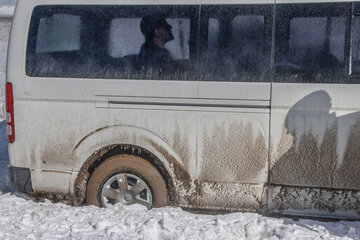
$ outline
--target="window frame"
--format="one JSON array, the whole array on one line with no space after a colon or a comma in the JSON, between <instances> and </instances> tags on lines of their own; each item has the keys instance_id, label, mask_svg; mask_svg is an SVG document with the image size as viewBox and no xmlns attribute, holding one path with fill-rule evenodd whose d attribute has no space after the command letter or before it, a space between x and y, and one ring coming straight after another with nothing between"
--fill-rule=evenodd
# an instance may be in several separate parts
<instances>
[{"instance_id":1,"label":"window frame","mask_svg":"<svg viewBox=\"0 0 360 240\"><path fill-rule=\"evenodd\" d=\"M352 10L350 18L351 18L350 29L350 35L349 40L350 38L349 59L349 67L348 71L349 73L349 83L358 84L360 83L360 71L358 72L353 72L352 68L353 64L352 52L353 48L353 42L354 28L353 22L355 17L356 17L360 18L360 2L354 2L352 5Z\"/></svg>"}]
</instances>

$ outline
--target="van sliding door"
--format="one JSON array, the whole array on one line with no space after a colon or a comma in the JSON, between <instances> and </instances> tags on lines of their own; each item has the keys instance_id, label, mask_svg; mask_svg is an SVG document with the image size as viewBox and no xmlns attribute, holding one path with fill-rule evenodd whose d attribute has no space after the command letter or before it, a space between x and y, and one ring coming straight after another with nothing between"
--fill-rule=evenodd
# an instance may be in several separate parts
<instances>
[{"instance_id":1,"label":"van sliding door","mask_svg":"<svg viewBox=\"0 0 360 240\"><path fill-rule=\"evenodd\" d=\"M270 101L270 74L273 1L262 1L263 4L255 4L251 1L228 4L224 1L216 1L217 5L213 5L214 1L203 0L201 10L199 68L200 73L199 92L199 99L206 102L208 106L201 109L198 113L198 162L197 174L199 182L198 203L210 207L224 207L228 209L257 209L262 203L262 193L267 180Z\"/></svg>"},{"instance_id":2,"label":"van sliding door","mask_svg":"<svg viewBox=\"0 0 360 240\"><path fill-rule=\"evenodd\" d=\"M269 181L272 186L269 192L270 208L275 209L293 210L312 209L320 211L331 212L336 210L347 211L359 207L351 203L357 198L352 190L360 190L359 177L360 173L359 160L360 122L359 83L356 77L358 73L359 39L360 26L358 16L351 17L351 3L312 3L288 4L283 0L278 0L276 8L274 82L272 87L271 116L271 143L272 147L270 173ZM352 51L353 62L349 65L350 57Z\"/></svg>"}]
</instances>

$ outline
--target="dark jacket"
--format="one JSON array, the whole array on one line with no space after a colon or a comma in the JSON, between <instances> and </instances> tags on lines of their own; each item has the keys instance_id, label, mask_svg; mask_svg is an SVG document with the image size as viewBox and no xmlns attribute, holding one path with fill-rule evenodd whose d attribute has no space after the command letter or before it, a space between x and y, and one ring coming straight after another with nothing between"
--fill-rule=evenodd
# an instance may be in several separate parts
<instances>
[{"instance_id":1,"label":"dark jacket","mask_svg":"<svg viewBox=\"0 0 360 240\"><path fill-rule=\"evenodd\" d=\"M151 69L156 70L162 72L162 71L166 71L170 69L172 65L172 60L170 56L170 54L168 50L164 48L162 48L150 41L146 41L142 46L139 53L138 60L139 67L144 70L148 70Z\"/></svg>"}]
</instances>

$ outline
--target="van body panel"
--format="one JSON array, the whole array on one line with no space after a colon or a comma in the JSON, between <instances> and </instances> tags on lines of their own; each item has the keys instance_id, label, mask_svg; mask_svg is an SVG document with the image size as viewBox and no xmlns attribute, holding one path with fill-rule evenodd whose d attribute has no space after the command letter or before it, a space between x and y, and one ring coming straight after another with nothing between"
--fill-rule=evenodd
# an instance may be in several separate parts
<instances>
[{"instance_id":1,"label":"van body panel","mask_svg":"<svg viewBox=\"0 0 360 240\"><path fill-rule=\"evenodd\" d=\"M360 120L358 99L359 95L358 77L349 76L350 71L357 62L352 54L356 54L357 39L356 35L358 31L354 32L355 24L354 16L350 15L352 7L351 3L343 1L326 3L319 1L278 1L276 17L278 23L275 29L274 69L271 97L270 158L269 172L268 205L269 210L276 210L283 213L300 214L307 214L311 211L318 215L331 215L340 216L358 214L359 189L360 185L357 177L360 173L358 152L359 124Z\"/></svg>"},{"instance_id":2,"label":"van body panel","mask_svg":"<svg viewBox=\"0 0 360 240\"><path fill-rule=\"evenodd\" d=\"M49 171L62 171L77 172L85 162L93 153L106 146L115 144L136 146L147 150L153 154L163 163L171 177L179 181L181 177L174 174L174 164L179 165L189 176L194 176L196 167L196 142L196 128L195 113L187 111L169 111L165 114L163 110L146 110L118 109L112 110L95 107L93 103L71 103L71 108L66 104L52 102L52 111L47 107L50 102L36 102L36 112L44 118L39 119L33 114L34 104L19 104L19 110L26 114L26 118L34 122L43 129L54 129L50 131L40 131L36 128L29 129L26 125L19 124L16 129L23 129L23 134L18 135L18 139L25 139L35 134L39 137L32 137L32 143L17 142L27 147L25 151L15 151L15 158L20 160L21 165L28 166L37 170L45 169ZM47 185L39 184L34 188L35 191L48 191L51 184L48 180ZM77 124L76 129L67 127L63 122L71 122L74 118L81 119ZM34 187L37 182L43 181L43 177L36 179L39 174L32 175ZM69 174L58 174L59 179L62 175L69 180ZM143 118L144 113L151 118ZM56 121L50 120L56 115ZM107 116L101 119L97 116ZM66 141L60 142L63 137ZM58 127L53 128L54 124Z\"/></svg>"},{"instance_id":3,"label":"van body panel","mask_svg":"<svg viewBox=\"0 0 360 240\"><path fill-rule=\"evenodd\" d=\"M234 99L256 101L254 100L263 101L270 101L270 93L271 83L262 83L240 82L199 82L199 98L220 99ZM268 103L264 102L264 106L269 106ZM221 89L221 91L218 90Z\"/></svg>"},{"instance_id":4,"label":"van body panel","mask_svg":"<svg viewBox=\"0 0 360 240\"><path fill-rule=\"evenodd\" d=\"M199 206L205 206L232 209L245 209L250 210L259 209L266 203L261 200L263 199L264 187L267 181L268 165L268 153L269 113L253 113L241 112L241 108L238 113L223 112L203 112L198 114L198 165L198 177L199 181L198 200Z\"/></svg>"},{"instance_id":5,"label":"van body panel","mask_svg":"<svg viewBox=\"0 0 360 240\"><path fill-rule=\"evenodd\" d=\"M266 193L265 188L263 184L252 184L236 182L206 181L198 180L197 195L198 195L197 200L198 205L200 208L211 209L217 209L229 211L260 211L265 209L266 197Z\"/></svg>"},{"instance_id":6,"label":"van body panel","mask_svg":"<svg viewBox=\"0 0 360 240\"><path fill-rule=\"evenodd\" d=\"M25 77L25 60L26 38L28 30L31 13L32 5L20 4L18 1L15 9L14 16L23 16L21 17L14 17L12 21L12 27L10 33L8 46L8 50L11 54L7 54L7 70L6 74L7 82L11 82L14 83L18 81L20 84ZM9 144L9 158L11 166L21 166L24 160L15 157L15 149L19 149L13 145ZM14 113L15 115L19 114L17 104L19 95L15 93L17 92L17 86L13 88L14 94L14 106L15 104Z\"/></svg>"},{"instance_id":7,"label":"van body panel","mask_svg":"<svg viewBox=\"0 0 360 240\"><path fill-rule=\"evenodd\" d=\"M268 143L268 137L269 129L268 125L269 119L269 113L233 113L221 112L221 115L217 112L205 112L198 115L199 130L198 153L198 163L199 167L198 171L199 179L210 181L253 183L264 183L267 181ZM223 169L218 172L218 168Z\"/></svg>"},{"instance_id":8,"label":"van body panel","mask_svg":"<svg viewBox=\"0 0 360 240\"><path fill-rule=\"evenodd\" d=\"M46 193L58 194L61 196L66 195L63 193L70 192L70 178L72 174L72 172L68 171L58 171L42 169L31 169L31 182L34 187L33 186L33 191L35 192L47 194Z\"/></svg>"},{"instance_id":9,"label":"van body panel","mask_svg":"<svg viewBox=\"0 0 360 240\"><path fill-rule=\"evenodd\" d=\"M268 210L277 213L281 213L290 215L303 216L323 217L329 219L337 219L341 218L350 219L359 219L358 203L360 199L359 191L338 189L334 189L314 187L303 187L270 185L268 188Z\"/></svg>"}]
</instances>

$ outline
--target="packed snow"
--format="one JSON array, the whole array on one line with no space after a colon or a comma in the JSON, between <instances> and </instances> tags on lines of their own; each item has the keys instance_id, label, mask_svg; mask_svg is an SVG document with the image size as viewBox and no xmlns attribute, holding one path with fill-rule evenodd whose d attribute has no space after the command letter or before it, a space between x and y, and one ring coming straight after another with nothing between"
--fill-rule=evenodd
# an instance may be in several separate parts
<instances>
[{"instance_id":1,"label":"packed snow","mask_svg":"<svg viewBox=\"0 0 360 240\"><path fill-rule=\"evenodd\" d=\"M74 207L60 203L53 204L48 200L37 202L29 195L18 193L11 187L7 174L7 169L9 162L7 148L6 125L4 119L4 89L5 75L0 69L0 239L127 239L131 240L136 239L218 239L328 239L360 239L360 222L339 221L335 222L316 221L307 219L293 220L289 218L273 218L254 213L236 213L213 215L196 214L184 211L180 208L170 207L149 210L139 205L124 207L117 205L105 209L89 206ZM4 12L11 16L13 9L0 9L0 16ZM0 46L6 46L5 38L1 38ZM1 56L4 60L4 52L0 50Z\"/></svg>"}]
</instances>

